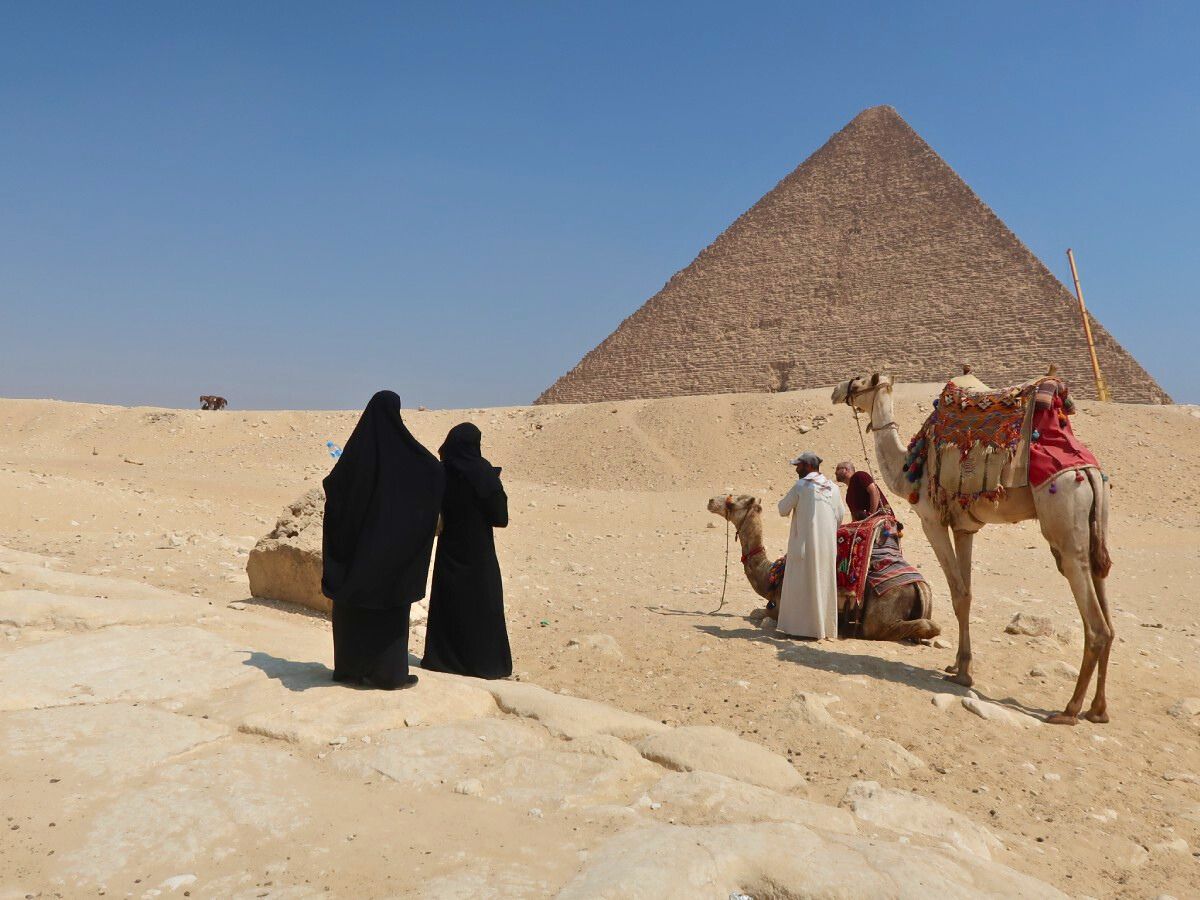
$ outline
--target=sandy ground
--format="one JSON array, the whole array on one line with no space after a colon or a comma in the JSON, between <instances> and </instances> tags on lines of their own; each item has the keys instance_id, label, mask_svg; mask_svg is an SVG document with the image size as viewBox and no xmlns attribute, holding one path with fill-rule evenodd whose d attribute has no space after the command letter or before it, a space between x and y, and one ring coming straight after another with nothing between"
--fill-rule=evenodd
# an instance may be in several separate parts
<instances>
[{"instance_id":1,"label":"sandy ground","mask_svg":"<svg viewBox=\"0 0 1200 900\"><path fill-rule=\"evenodd\" d=\"M1200 714L1200 633L1191 603L1200 587L1200 410L1082 403L1075 431L1099 456L1113 483L1111 596L1118 634L1110 674L1110 724L1019 727L978 717L956 702L936 707L934 695L965 693L939 676L953 658L954 625L944 581L918 528L909 529L905 551L930 579L947 646L906 646L849 640L823 646L781 639L744 618L756 603L732 551L727 604L718 614L726 533L704 502L725 492L758 493L771 507L794 477L786 461L795 450L812 447L828 461L863 458L851 413L829 405L828 390L573 406L409 412L413 433L433 448L455 422L471 419L483 429L485 455L503 467L513 522L498 538L518 677L558 692L602 701L670 725L718 724L789 757L810 783L810 798L836 804L854 779L867 778L934 799L991 828L1006 845L993 858L1080 897L1200 896ZM246 554L289 501L318 483L331 465L324 441L344 442L357 412L187 412L6 399L0 402L0 546L58 559L70 572L133 579L188 595L249 638L283 626L306 628L315 654L328 651L325 619L263 603L226 611L226 603L247 600ZM1080 619L1035 524L986 528L975 544L975 690L979 696L1038 717L1065 704L1081 651ZM895 410L905 436L922 421L936 386L898 386ZM1007 635L1003 628L1018 611L1050 617L1056 633L1048 638ZM782 554L787 523L767 516L767 552Z\"/></svg>"}]
</instances>

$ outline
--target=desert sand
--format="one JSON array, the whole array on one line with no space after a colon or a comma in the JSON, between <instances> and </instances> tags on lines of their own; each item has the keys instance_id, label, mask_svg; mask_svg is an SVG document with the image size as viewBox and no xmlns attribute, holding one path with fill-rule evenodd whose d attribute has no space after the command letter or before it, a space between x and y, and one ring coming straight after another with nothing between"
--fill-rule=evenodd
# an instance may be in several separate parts
<instances>
[{"instance_id":1,"label":"desert sand","mask_svg":"<svg viewBox=\"0 0 1200 900\"><path fill-rule=\"evenodd\" d=\"M1082 403L1074 426L1113 479L1111 591L1117 634L1110 675L1110 724L1055 728L1037 720L1066 703L1081 654L1080 618L1035 524L986 528L975 543L975 697L940 676L954 656L955 626L944 580L913 516L904 549L930 580L943 637L928 645L788 641L745 618L757 604L732 549L726 605L719 613L726 529L704 506L713 494L756 493L768 504L766 552L783 553L787 522L769 513L794 476L786 460L800 448L864 464L853 416L824 390L524 408L409 411L407 424L431 448L460 420L483 429L485 454L503 468L513 521L498 537L517 679L493 684L427 673L415 689L392 695L327 684L332 645L323 615L248 594L246 556L291 501L318 484L331 465L325 441L345 442L358 412L207 412L0 399L0 857L0 896L598 896L761 897L974 895L1181 898L1200 895L1200 634L1192 604L1200 586L1200 409ZM925 417L937 385L901 385L895 402L904 437ZM1046 618L1040 636L1005 632L1017 613Z\"/></svg>"}]
</instances>

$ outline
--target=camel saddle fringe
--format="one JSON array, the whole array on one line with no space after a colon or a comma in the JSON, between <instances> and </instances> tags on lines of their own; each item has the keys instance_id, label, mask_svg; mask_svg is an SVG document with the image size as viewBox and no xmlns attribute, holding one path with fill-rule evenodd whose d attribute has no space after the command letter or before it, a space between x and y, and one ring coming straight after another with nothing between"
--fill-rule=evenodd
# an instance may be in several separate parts
<instances>
[{"instance_id":1,"label":"camel saddle fringe","mask_svg":"<svg viewBox=\"0 0 1200 900\"><path fill-rule=\"evenodd\" d=\"M1029 484L1029 453L1036 393L1043 378L1001 390L979 389L949 381L934 402L934 409L910 443L904 469L906 476L916 489L923 477L930 480L929 495L945 513L952 502L964 508L979 500L998 501L1011 489Z\"/></svg>"}]
</instances>

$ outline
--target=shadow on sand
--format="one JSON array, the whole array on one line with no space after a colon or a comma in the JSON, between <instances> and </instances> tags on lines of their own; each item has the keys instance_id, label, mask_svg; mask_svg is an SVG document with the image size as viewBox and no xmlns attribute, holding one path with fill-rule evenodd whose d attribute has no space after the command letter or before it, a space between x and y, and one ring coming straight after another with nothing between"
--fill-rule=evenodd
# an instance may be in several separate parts
<instances>
[{"instance_id":1,"label":"shadow on sand","mask_svg":"<svg viewBox=\"0 0 1200 900\"><path fill-rule=\"evenodd\" d=\"M665 616L710 617L735 618L746 619L745 615L732 612L723 612L719 609L710 611L698 610L679 610L661 606L651 606L643 607L649 612Z\"/></svg>"},{"instance_id":2,"label":"shadow on sand","mask_svg":"<svg viewBox=\"0 0 1200 900\"><path fill-rule=\"evenodd\" d=\"M301 692L316 688L337 688L343 690L374 690L371 687L338 683L332 680L332 670L321 662L301 662L282 658L260 651L243 650L238 652L250 654L241 664L259 669L269 678L279 681L283 687L294 692ZM418 668L421 660L409 653L409 668Z\"/></svg>"},{"instance_id":3,"label":"shadow on sand","mask_svg":"<svg viewBox=\"0 0 1200 900\"><path fill-rule=\"evenodd\" d=\"M727 628L717 625L696 625L697 630L718 638L747 640L775 647L780 660L797 663L806 667L841 675L861 675L922 690L931 694L946 693L963 697L968 696L968 689L945 678L941 670L870 655L843 651L841 647L852 647L865 643L856 639L843 639L834 644L789 639L755 627ZM976 684L971 690L978 698L1036 718L1044 718L1056 711L1027 706L1013 697L999 698L988 696Z\"/></svg>"},{"instance_id":4,"label":"shadow on sand","mask_svg":"<svg viewBox=\"0 0 1200 900\"><path fill-rule=\"evenodd\" d=\"M248 606L256 606L275 610L306 618L322 619L327 621L331 618L329 613L313 609L291 602L259 597L245 597L241 602Z\"/></svg>"}]
</instances>

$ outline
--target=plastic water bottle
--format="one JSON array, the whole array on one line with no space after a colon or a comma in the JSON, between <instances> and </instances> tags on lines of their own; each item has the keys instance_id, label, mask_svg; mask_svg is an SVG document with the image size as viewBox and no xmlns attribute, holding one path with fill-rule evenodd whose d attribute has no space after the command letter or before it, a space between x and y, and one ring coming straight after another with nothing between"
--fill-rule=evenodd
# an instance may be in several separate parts
<instances>
[{"instance_id":1,"label":"plastic water bottle","mask_svg":"<svg viewBox=\"0 0 1200 900\"><path fill-rule=\"evenodd\" d=\"M337 460L342 454L342 448L330 440L326 442L326 446L331 457Z\"/></svg>"}]
</instances>

